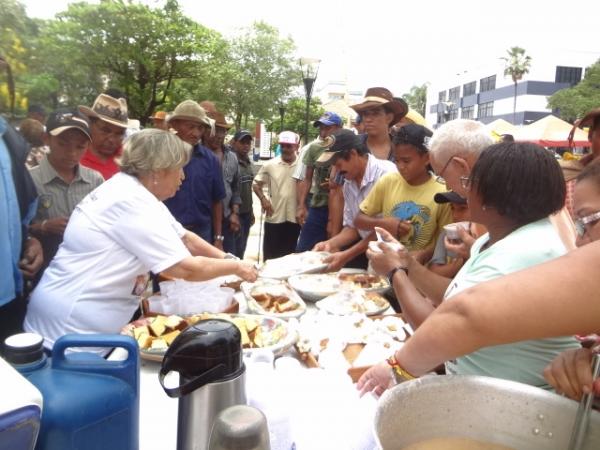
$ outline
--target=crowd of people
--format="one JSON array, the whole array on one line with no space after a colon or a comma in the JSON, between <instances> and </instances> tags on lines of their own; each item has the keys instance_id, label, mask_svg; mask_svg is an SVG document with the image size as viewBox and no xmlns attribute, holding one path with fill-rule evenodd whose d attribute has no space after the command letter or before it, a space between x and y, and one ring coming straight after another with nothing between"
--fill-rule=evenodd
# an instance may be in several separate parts
<instances>
[{"instance_id":1,"label":"crowd of people","mask_svg":"<svg viewBox=\"0 0 600 450\"><path fill-rule=\"evenodd\" d=\"M497 142L481 122L463 119L448 121L433 132L406 103L383 87L368 88L362 101L352 107L357 115L351 130L337 113L328 111L312 123L320 135L301 147L301 137L289 129L277 135L281 154L257 166L251 160L253 134L243 129L230 134L232 126L212 101L183 100L172 112L156 111L149 119L153 126L132 132L126 97L113 89L99 95L91 106L59 109L46 116L42 108L33 108L18 132L0 117L0 175L3 273L9 278L0 286L0 338L24 330L42 334L47 350L65 333L116 333L131 319L151 278L160 274L197 282L232 273L249 282L258 278L256 265L244 259L250 228L254 224L253 193L257 196L264 218L263 259L311 250L328 252L328 270L368 267L389 279L394 291L393 303L417 332L394 356L368 370L357 383L360 390L380 393L397 382L419 376L445 362L445 373L487 375L554 389L575 399L591 389L591 351L574 336L595 333L600 326L592 264L598 257L600 210L600 163L593 161L600 152L600 110L594 110L574 126L589 126L590 155L564 169L549 151L534 144L509 141ZM466 223L451 240L444 227L454 222ZM379 239L377 250L368 244ZM570 277L554 276L561 271Z\"/></svg>"}]
</instances>

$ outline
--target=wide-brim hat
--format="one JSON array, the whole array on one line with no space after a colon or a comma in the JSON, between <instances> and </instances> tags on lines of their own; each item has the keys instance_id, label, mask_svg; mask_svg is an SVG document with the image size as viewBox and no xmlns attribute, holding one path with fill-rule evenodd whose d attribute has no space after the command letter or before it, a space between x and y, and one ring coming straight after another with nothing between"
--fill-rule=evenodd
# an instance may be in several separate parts
<instances>
[{"instance_id":1,"label":"wide-brim hat","mask_svg":"<svg viewBox=\"0 0 600 450\"><path fill-rule=\"evenodd\" d=\"M579 127L583 128L585 127L589 127L589 138L591 141L591 133L593 129L593 125L599 120L600 116L600 108L597 108L590 111L582 118L576 121L575 122L570 132L568 137L569 145L571 146L574 139L575 130Z\"/></svg>"},{"instance_id":2,"label":"wide-brim hat","mask_svg":"<svg viewBox=\"0 0 600 450\"><path fill-rule=\"evenodd\" d=\"M227 129L227 130L231 128L233 124L228 123L223 113L222 113L218 111L209 111L208 114L209 118L213 119L215 122L215 126Z\"/></svg>"},{"instance_id":3,"label":"wide-brim hat","mask_svg":"<svg viewBox=\"0 0 600 450\"><path fill-rule=\"evenodd\" d=\"M351 108L359 114L363 111L380 106L384 106L392 112L395 115L389 125L397 124L407 113L409 108L406 102L402 99L393 97L392 93L388 89L381 87L368 88L362 102L351 106Z\"/></svg>"},{"instance_id":4,"label":"wide-brim hat","mask_svg":"<svg viewBox=\"0 0 600 450\"><path fill-rule=\"evenodd\" d=\"M177 119L194 121L211 127L211 120L207 115L205 110L196 102L192 100L185 100L176 106L174 110L168 117L168 122L170 122Z\"/></svg>"},{"instance_id":5,"label":"wide-brim hat","mask_svg":"<svg viewBox=\"0 0 600 450\"><path fill-rule=\"evenodd\" d=\"M158 120L165 120L167 116L167 112L165 111L155 111L155 112L151 117L150 115L149 119Z\"/></svg>"},{"instance_id":6,"label":"wide-brim hat","mask_svg":"<svg viewBox=\"0 0 600 450\"><path fill-rule=\"evenodd\" d=\"M105 94L100 94L95 100L91 108L86 106L78 106L79 110L89 118L96 118L103 121L122 128L129 128L127 101L123 98L117 99Z\"/></svg>"}]
</instances>

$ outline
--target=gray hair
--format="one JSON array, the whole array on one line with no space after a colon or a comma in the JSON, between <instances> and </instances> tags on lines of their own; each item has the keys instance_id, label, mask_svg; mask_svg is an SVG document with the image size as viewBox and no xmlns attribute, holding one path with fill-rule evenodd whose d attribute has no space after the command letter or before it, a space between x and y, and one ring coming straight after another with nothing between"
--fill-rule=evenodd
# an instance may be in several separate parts
<instances>
[{"instance_id":1,"label":"gray hair","mask_svg":"<svg viewBox=\"0 0 600 450\"><path fill-rule=\"evenodd\" d=\"M465 119L457 119L445 123L434 132L429 144L430 154L435 154L436 161L448 159L454 156L472 156L476 159L483 150L489 146L495 143L490 132L483 123L477 121Z\"/></svg>"},{"instance_id":2,"label":"gray hair","mask_svg":"<svg viewBox=\"0 0 600 450\"><path fill-rule=\"evenodd\" d=\"M133 134L125 140L122 156L120 160L121 171L130 175L136 176L161 170L169 170L181 168L190 160L192 146L182 140L174 134L160 129L145 129Z\"/></svg>"}]
</instances>

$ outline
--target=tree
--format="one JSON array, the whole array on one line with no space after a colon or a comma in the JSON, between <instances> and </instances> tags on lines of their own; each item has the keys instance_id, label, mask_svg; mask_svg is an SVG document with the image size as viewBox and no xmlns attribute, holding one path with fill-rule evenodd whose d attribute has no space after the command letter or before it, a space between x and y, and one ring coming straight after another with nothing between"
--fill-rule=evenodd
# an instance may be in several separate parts
<instances>
[{"instance_id":1,"label":"tree","mask_svg":"<svg viewBox=\"0 0 600 450\"><path fill-rule=\"evenodd\" d=\"M566 121L573 122L577 119L583 117L589 110L600 107L600 59L586 69L584 79L578 84L572 87L559 90L548 99L548 107L558 111L559 116Z\"/></svg>"},{"instance_id":2,"label":"tree","mask_svg":"<svg viewBox=\"0 0 600 450\"><path fill-rule=\"evenodd\" d=\"M419 86L415 86L411 87L409 93L403 94L402 98L406 101L409 106L420 114L425 118L426 108L427 89L428 83L424 83L423 85Z\"/></svg>"},{"instance_id":3,"label":"tree","mask_svg":"<svg viewBox=\"0 0 600 450\"><path fill-rule=\"evenodd\" d=\"M173 85L178 79L193 78L200 80L206 77L214 55L220 55L225 43L219 34L206 28L183 15L176 0L168 0L162 9L153 9L145 5L123 0L104 0L98 4L77 3L69 5L68 10L58 15L57 20L47 22L40 44L40 64L44 66L45 72L54 75L60 84L60 97L68 103L83 102L90 104L94 97L108 85L119 88L126 93L131 116L139 118L143 124L156 107L164 104Z\"/></svg>"},{"instance_id":4,"label":"tree","mask_svg":"<svg viewBox=\"0 0 600 450\"><path fill-rule=\"evenodd\" d=\"M306 106L306 99L303 97L293 97L287 101L285 105L283 126L283 130L292 131L302 136L304 132ZM309 138L304 142L309 142L318 135L318 128L312 127L312 122L321 116L325 111L321 105L320 99L316 97L311 99L309 115L311 121L309 125ZM277 114L272 116L267 122L267 129L272 132L279 133L281 122L281 118L277 106Z\"/></svg>"},{"instance_id":5,"label":"tree","mask_svg":"<svg viewBox=\"0 0 600 450\"><path fill-rule=\"evenodd\" d=\"M501 59L505 61L505 66L504 75L506 76L510 75L513 81L514 85L513 119L513 124L516 124L516 114L517 92L517 82L522 79L525 74L529 73L529 69L531 64L531 56L525 55L525 51L523 48L514 46L507 50L508 57L502 57Z\"/></svg>"},{"instance_id":6,"label":"tree","mask_svg":"<svg viewBox=\"0 0 600 450\"><path fill-rule=\"evenodd\" d=\"M218 83L212 90L219 89L224 95L221 103L226 111L232 113L236 128L240 128L245 118L252 116L256 119L269 119L278 113L279 99L288 97L292 88L299 85L301 77L293 56L295 46L291 38L281 38L277 29L263 22L256 22L241 35L231 41L228 58L211 78L211 83Z\"/></svg>"},{"instance_id":7,"label":"tree","mask_svg":"<svg viewBox=\"0 0 600 450\"><path fill-rule=\"evenodd\" d=\"M16 107L22 110L26 108L26 99L23 93L18 88L19 78L26 73L30 50L30 43L37 30L36 23L27 17L25 7L19 2L15 0L0 0L0 59L6 62L2 64L2 71L5 76L5 82L0 82L0 110L7 110L14 116Z\"/></svg>"}]
</instances>

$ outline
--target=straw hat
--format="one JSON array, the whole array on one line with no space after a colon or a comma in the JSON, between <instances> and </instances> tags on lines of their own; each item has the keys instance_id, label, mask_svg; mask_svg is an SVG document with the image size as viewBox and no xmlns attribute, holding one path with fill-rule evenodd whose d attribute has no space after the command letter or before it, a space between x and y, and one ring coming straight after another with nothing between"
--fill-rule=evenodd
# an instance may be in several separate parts
<instances>
[{"instance_id":1,"label":"straw hat","mask_svg":"<svg viewBox=\"0 0 600 450\"><path fill-rule=\"evenodd\" d=\"M153 115L149 117L149 119L160 120L165 120L167 115L168 114L164 111L155 111Z\"/></svg>"},{"instance_id":2,"label":"straw hat","mask_svg":"<svg viewBox=\"0 0 600 450\"><path fill-rule=\"evenodd\" d=\"M214 120L215 122L215 126L227 129L229 129L234 125L227 122L225 117L224 114L218 111L208 111L208 117Z\"/></svg>"},{"instance_id":3,"label":"straw hat","mask_svg":"<svg viewBox=\"0 0 600 450\"><path fill-rule=\"evenodd\" d=\"M129 125L127 103L124 98L117 99L105 94L100 94L95 100L91 108L84 106L79 106L79 111L86 115L89 118L96 118L116 126L123 128L128 128Z\"/></svg>"},{"instance_id":4,"label":"straw hat","mask_svg":"<svg viewBox=\"0 0 600 450\"><path fill-rule=\"evenodd\" d=\"M205 110L196 102L192 100L186 100L178 104L172 113L168 117L168 122L178 119L188 120L198 122L205 125L211 126L211 121L208 117Z\"/></svg>"},{"instance_id":5,"label":"straw hat","mask_svg":"<svg viewBox=\"0 0 600 450\"><path fill-rule=\"evenodd\" d=\"M583 118L578 120L574 123L573 127L570 132L568 137L569 145L572 146L573 141L576 128L579 127L583 128L585 127L589 127L588 136L588 140L592 141L592 133L594 130L594 125L598 126L598 122L600 121L600 108L596 108L588 112Z\"/></svg>"},{"instance_id":6,"label":"straw hat","mask_svg":"<svg viewBox=\"0 0 600 450\"><path fill-rule=\"evenodd\" d=\"M373 87L368 89L362 102L351 106L357 113L379 106L384 106L391 111L395 115L389 125L398 123L406 114L408 111L408 106L404 100L398 98L394 98L392 94L388 89L381 87Z\"/></svg>"}]
</instances>

